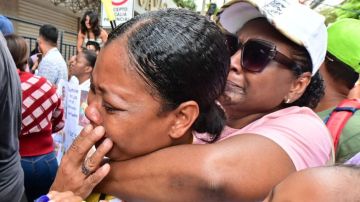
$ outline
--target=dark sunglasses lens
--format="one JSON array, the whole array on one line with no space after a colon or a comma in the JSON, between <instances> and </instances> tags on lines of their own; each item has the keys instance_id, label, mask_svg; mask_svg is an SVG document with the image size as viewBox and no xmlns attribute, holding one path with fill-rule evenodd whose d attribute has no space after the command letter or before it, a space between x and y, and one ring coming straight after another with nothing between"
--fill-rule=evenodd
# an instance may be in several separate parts
<instances>
[{"instance_id":1,"label":"dark sunglasses lens","mask_svg":"<svg viewBox=\"0 0 360 202\"><path fill-rule=\"evenodd\" d=\"M237 37L233 35L226 35L226 44L228 48L228 50L231 56L235 54L238 50L239 49L239 45Z\"/></svg>"},{"instance_id":2,"label":"dark sunglasses lens","mask_svg":"<svg viewBox=\"0 0 360 202\"><path fill-rule=\"evenodd\" d=\"M254 41L249 41L244 44L242 56L242 67L247 70L253 72L261 72L266 66L270 60L271 47L264 44L260 42Z\"/></svg>"}]
</instances>

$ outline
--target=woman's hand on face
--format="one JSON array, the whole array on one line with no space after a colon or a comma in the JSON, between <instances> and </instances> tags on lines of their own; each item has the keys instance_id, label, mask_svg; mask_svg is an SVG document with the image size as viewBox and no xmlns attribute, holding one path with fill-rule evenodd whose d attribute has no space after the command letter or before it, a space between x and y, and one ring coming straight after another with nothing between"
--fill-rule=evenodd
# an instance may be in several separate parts
<instances>
[{"instance_id":1,"label":"woman's hand on face","mask_svg":"<svg viewBox=\"0 0 360 202\"><path fill-rule=\"evenodd\" d=\"M104 138L105 130L101 125L95 128L88 124L81 132L79 136L75 139L71 146L62 159L55 179L50 189L52 191L57 191L61 192L68 191L72 191L76 195L85 198L91 193L93 189L110 171L110 166L108 163L101 165L104 157L111 149L113 144L110 139L106 138L96 150L93 154L86 158L88 152L95 144L95 143Z\"/></svg>"}]
</instances>

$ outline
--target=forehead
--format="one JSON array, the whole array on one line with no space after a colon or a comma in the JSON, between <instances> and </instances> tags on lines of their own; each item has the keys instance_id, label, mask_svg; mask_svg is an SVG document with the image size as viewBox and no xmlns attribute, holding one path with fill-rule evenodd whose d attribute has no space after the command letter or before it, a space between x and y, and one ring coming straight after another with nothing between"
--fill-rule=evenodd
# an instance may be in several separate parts
<instances>
[{"instance_id":1,"label":"forehead","mask_svg":"<svg viewBox=\"0 0 360 202\"><path fill-rule=\"evenodd\" d=\"M237 33L241 41L248 40L246 39L253 38L257 38L274 42L275 43L291 43L289 39L288 39L278 31L264 18L258 18L250 21L245 24Z\"/></svg>"},{"instance_id":2,"label":"forehead","mask_svg":"<svg viewBox=\"0 0 360 202\"><path fill-rule=\"evenodd\" d=\"M246 23L237 33L238 36L240 41L243 42L247 41L247 40L255 38L260 39L274 43L279 51L286 55L289 55L292 48L293 42L286 37L278 31L264 18L257 18Z\"/></svg>"},{"instance_id":3,"label":"forehead","mask_svg":"<svg viewBox=\"0 0 360 202\"><path fill-rule=\"evenodd\" d=\"M98 56L92 76L94 81L102 85L109 84L122 86L123 85L131 85L144 88L146 86L145 83L138 73L134 64L130 61L128 52L127 47L127 41L124 39L116 39L105 46Z\"/></svg>"},{"instance_id":4,"label":"forehead","mask_svg":"<svg viewBox=\"0 0 360 202\"><path fill-rule=\"evenodd\" d=\"M110 79L117 76L121 71L121 74L128 73L127 69L131 66L128 55L125 41L123 40L119 40L117 39L107 44L99 54L94 68L95 74L94 76L100 77L102 74L106 73L110 73Z\"/></svg>"},{"instance_id":5,"label":"forehead","mask_svg":"<svg viewBox=\"0 0 360 202\"><path fill-rule=\"evenodd\" d=\"M80 51L74 59L78 59L84 57L84 53L81 52Z\"/></svg>"}]
</instances>

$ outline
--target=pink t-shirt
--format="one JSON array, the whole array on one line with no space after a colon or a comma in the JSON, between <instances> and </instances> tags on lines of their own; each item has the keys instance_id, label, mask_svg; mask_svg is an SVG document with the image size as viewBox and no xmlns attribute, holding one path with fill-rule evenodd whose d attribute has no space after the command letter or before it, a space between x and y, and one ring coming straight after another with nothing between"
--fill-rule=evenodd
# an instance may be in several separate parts
<instances>
[{"instance_id":1,"label":"pink t-shirt","mask_svg":"<svg viewBox=\"0 0 360 202\"><path fill-rule=\"evenodd\" d=\"M297 170L324 165L325 165L331 156L332 146L332 140L327 128L319 117L310 109L306 107L289 107L269 114L240 129L234 129L226 126L218 141L221 141L225 139L236 135L248 133L260 135L269 138L280 146L289 155ZM206 143L197 138L194 139L194 144L203 144ZM196 134L195 137L204 137L204 134Z\"/></svg>"}]
</instances>

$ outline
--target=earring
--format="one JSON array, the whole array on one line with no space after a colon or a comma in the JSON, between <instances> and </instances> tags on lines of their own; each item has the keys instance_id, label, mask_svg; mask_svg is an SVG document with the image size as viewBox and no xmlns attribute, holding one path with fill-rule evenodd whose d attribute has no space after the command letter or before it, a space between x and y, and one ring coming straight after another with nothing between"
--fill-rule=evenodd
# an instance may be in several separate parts
<instances>
[{"instance_id":1,"label":"earring","mask_svg":"<svg viewBox=\"0 0 360 202\"><path fill-rule=\"evenodd\" d=\"M288 99L284 102L287 104L289 104L291 100L289 99L291 98L286 98Z\"/></svg>"}]
</instances>

